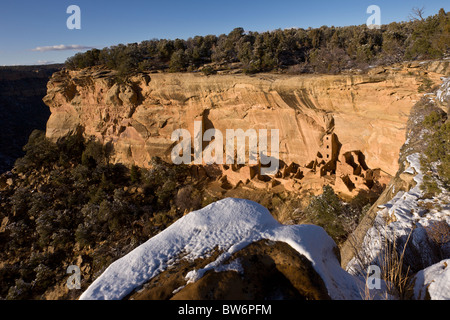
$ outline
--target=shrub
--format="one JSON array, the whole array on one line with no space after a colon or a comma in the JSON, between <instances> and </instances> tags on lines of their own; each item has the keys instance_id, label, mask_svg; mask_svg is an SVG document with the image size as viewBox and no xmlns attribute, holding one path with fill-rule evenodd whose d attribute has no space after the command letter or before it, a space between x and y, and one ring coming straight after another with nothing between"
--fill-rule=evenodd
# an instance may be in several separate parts
<instances>
[{"instance_id":1,"label":"shrub","mask_svg":"<svg viewBox=\"0 0 450 320\"><path fill-rule=\"evenodd\" d=\"M81 224L79 224L79 225L75 232L75 239L78 244L82 247L90 246L95 244L95 238L94 233L90 230L89 226L83 223Z\"/></svg>"},{"instance_id":2,"label":"shrub","mask_svg":"<svg viewBox=\"0 0 450 320\"><path fill-rule=\"evenodd\" d=\"M87 180L92 178L92 174L88 166L82 165L83 164L78 164L77 166L72 169L71 174L73 178L77 183L81 183L83 186L87 181Z\"/></svg>"},{"instance_id":3,"label":"shrub","mask_svg":"<svg viewBox=\"0 0 450 320\"><path fill-rule=\"evenodd\" d=\"M130 213L126 203L119 200L107 201L109 200L103 200L100 205L98 214L100 218L107 223L109 231L112 232L118 231L121 225L124 225L126 221L126 216Z\"/></svg>"},{"instance_id":4,"label":"shrub","mask_svg":"<svg viewBox=\"0 0 450 320\"><path fill-rule=\"evenodd\" d=\"M34 281L32 282L33 288L40 291L44 291L53 284L55 279L55 275L54 270L50 269L50 268L43 264L39 264L34 270L36 273L36 277Z\"/></svg>"},{"instance_id":5,"label":"shrub","mask_svg":"<svg viewBox=\"0 0 450 320\"><path fill-rule=\"evenodd\" d=\"M141 175L142 177L140 170L138 166L134 165L131 167L130 174L130 178L132 183L137 183L141 181Z\"/></svg>"},{"instance_id":6,"label":"shrub","mask_svg":"<svg viewBox=\"0 0 450 320\"><path fill-rule=\"evenodd\" d=\"M441 220L437 221L431 223L430 225L425 228L429 237L436 245L439 248L442 260L450 257L446 256L444 252L444 247L450 243L450 225L445 221Z\"/></svg>"},{"instance_id":7,"label":"shrub","mask_svg":"<svg viewBox=\"0 0 450 320\"><path fill-rule=\"evenodd\" d=\"M440 113L433 111L423 120L423 126L430 131L425 137L427 144L427 146L421 158L421 164L424 171L428 171L432 170L433 163L437 163L437 168L438 178L443 184L444 188L449 190L450 186L450 122L446 121L447 117L445 113ZM425 176L422 188L427 194L431 195L440 193L441 191L433 177Z\"/></svg>"},{"instance_id":8,"label":"shrub","mask_svg":"<svg viewBox=\"0 0 450 320\"><path fill-rule=\"evenodd\" d=\"M0 296L5 297L8 293L9 288L14 285L15 281L15 280L19 275L18 267L13 265L5 264L0 269L0 283L2 284L0 287Z\"/></svg>"},{"instance_id":9,"label":"shrub","mask_svg":"<svg viewBox=\"0 0 450 320\"><path fill-rule=\"evenodd\" d=\"M331 186L327 185L323 187L323 193L320 195L312 198L311 202L305 210L307 215L312 218L312 222L324 228L327 232L335 241L340 242L346 234L345 230L339 218L343 213L343 207L341 201Z\"/></svg>"},{"instance_id":10,"label":"shrub","mask_svg":"<svg viewBox=\"0 0 450 320\"><path fill-rule=\"evenodd\" d=\"M397 242L397 238L394 234L394 240L392 241L386 238L383 239L382 250L379 257L378 256L381 270L381 275L386 284L386 299L390 299L392 297L397 297L404 300L411 295L412 287L410 276L410 267L405 265L405 252L411 236L412 231L408 236L402 250Z\"/></svg>"},{"instance_id":11,"label":"shrub","mask_svg":"<svg viewBox=\"0 0 450 320\"><path fill-rule=\"evenodd\" d=\"M178 209L182 212L188 211L188 212L199 209L201 205L202 201L202 197L201 192L196 189L195 190L193 186L189 185L179 189L176 195L175 200L175 204Z\"/></svg>"},{"instance_id":12,"label":"shrub","mask_svg":"<svg viewBox=\"0 0 450 320\"><path fill-rule=\"evenodd\" d=\"M105 147L100 143L95 140L95 138L90 138L85 144L85 148L82 153L81 160L81 164L91 169L95 168L99 164L106 164L107 155Z\"/></svg>"},{"instance_id":13,"label":"shrub","mask_svg":"<svg viewBox=\"0 0 450 320\"><path fill-rule=\"evenodd\" d=\"M427 77L423 77L421 81L421 85L419 86L418 91L419 93L423 93L430 92L432 88L433 82Z\"/></svg>"},{"instance_id":14,"label":"shrub","mask_svg":"<svg viewBox=\"0 0 450 320\"><path fill-rule=\"evenodd\" d=\"M82 247L94 245L97 240L103 239L105 234L103 231L105 222L99 214L99 206L91 203L88 203L83 206L81 210L81 215L79 219L77 219L78 225L74 229L75 241Z\"/></svg>"},{"instance_id":15,"label":"shrub","mask_svg":"<svg viewBox=\"0 0 450 320\"><path fill-rule=\"evenodd\" d=\"M10 287L8 293L6 297L7 300L25 300L30 298L32 294L32 287L31 283L27 283L21 279L17 279L14 286Z\"/></svg>"},{"instance_id":16,"label":"shrub","mask_svg":"<svg viewBox=\"0 0 450 320\"><path fill-rule=\"evenodd\" d=\"M51 244L54 248L64 250L66 250L68 246L69 246L74 243L73 242L74 236L73 238L73 233L71 230L62 228L63 229L58 230L54 233L53 234L51 238Z\"/></svg>"},{"instance_id":17,"label":"shrub","mask_svg":"<svg viewBox=\"0 0 450 320\"><path fill-rule=\"evenodd\" d=\"M120 164L108 164L104 165L98 165L96 169L98 177L101 177L101 181L100 185L104 188L111 191L115 189L113 185L125 185L129 182L127 173L128 169L124 165Z\"/></svg>"},{"instance_id":18,"label":"shrub","mask_svg":"<svg viewBox=\"0 0 450 320\"><path fill-rule=\"evenodd\" d=\"M26 215L30 207L30 196L31 194L29 189L24 187L20 187L15 190L15 191L13 195L9 198L9 202L12 207L13 216L17 219L18 219Z\"/></svg>"},{"instance_id":19,"label":"shrub","mask_svg":"<svg viewBox=\"0 0 450 320\"><path fill-rule=\"evenodd\" d=\"M172 54L169 65L169 71L172 72L177 72L184 71L187 65L187 60L188 60L185 53L183 49L179 49Z\"/></svg>"},{"instance_id":20,"label":"shrub","mask_svg":"<svg viewBox=\"0 0 450 320\"><path fill-rule=\"evenodd\" d=\"M84 141L83 132L81 128L78 128L76 132L72 135L68 135L60 139L56 144L59 152L59 164L62 166L67 167L74 162L79 163L85 148Z\"/></svg>"},{"instance_id":21,"label":"shrub","mask_svg":"<svg viewBox=\"0 0 450 320\"><path fill-rule=\"evenodd\" d=\"M206 67L202 68L201 72L206 76L213 75L217 73L211 66L204 66Z\"/></svg>"},{"instance_id":22,"label":"shrub","mask_svg":"<svg viewBox=\"0 0 450 320\"><path fill-rule=\"evenodd\" d=\"M49 208L49 202L53 200L52 199L48 194L34 192L36 193L32 193L30 198L29 205L28 215L32 217L37 217L44 211Z\"/></svg>"},{"instance_id":23,"label":"shrub","mask_svg":"<svg viewBox=\"0 0 450 320\"><path fill-rule=\"evenodd\" d=\"M46 139L44 132L38 130L34 130L31 134L29 138L28 143L24 146L25 156L17 160L15 164L15 167L18 172L26 172L32 168L38 169L42 167L47 167L57 162L59 158L59 154L58 150L56 146Z\"/></svg>"},{"instance_id":24,"label":"shrub","mask_svg":"<svg viewBox=\"0 0 450 320\"><path fill-rule=\"evenodd\" d=\"M54 224L53 226L53 221L55 214L53 211L47 211L43 213L36 219L36 231L39 237L39 243L41 247L44 247L49 245L51 237L55 228Z\"/></svg>"},{"instance_id":25,"label":"shrub","mask_svg":"<svg viewBox=\"0 0 450 320\"><path fill-rule=\"evenodd\" d=\"M157 197L157 202L160 208L167 208L170 204L170 200L174 198L176 189L176 184L175 182L171 180L167 180L155 193Z\"/></svg>"},{"instance_id":26,"label":"shrub","mask_svg":"<svg viewBox=\"0 0 450 320\"><path fill-rule=\"evenodd\" d=\"M423 179L421 187L421 189L425 191L424 198L431 198L435 196L440 194L442 191L439 187L439 186L436 180L432 177L428 175L425 175Z\"/></svg>"},{"instance_id":27,"label":"shrub","mask_svg":"<svg viewBox=\"0 0 450 320\"><path fill-rule=\"evenodd\" d=\"M365 290L361 292L361 297L366 300L379 299L391 300L392 299L409 299L413 289L411 278L410 266L406 265L405 254L411 237L412 231L409 234L406 239L399 241L401 238L389 229L387 225L377 225L376 232L372 236L372 240L380 250L360 250L356 239L353 234L350 242L353 247L355 255L354 259L356 263L351 272L363 277L366 281ZM367 284L369 267L374 265L379 266L381 273L381 279L384 280L383 291L375 290L373 293Z\"/></svg>"},{"instance_id":28,"label":"shrub","mask_svg":"<svg viewBox=\"0 0 450 320\"><path fill-rule=\"evenodd\" d=\"M7 224L7 230L9 235L8 244L9 250L18 250L24 247L29 246L30 237L33 229L22 220Z\"/></svg>"}]
</instances>

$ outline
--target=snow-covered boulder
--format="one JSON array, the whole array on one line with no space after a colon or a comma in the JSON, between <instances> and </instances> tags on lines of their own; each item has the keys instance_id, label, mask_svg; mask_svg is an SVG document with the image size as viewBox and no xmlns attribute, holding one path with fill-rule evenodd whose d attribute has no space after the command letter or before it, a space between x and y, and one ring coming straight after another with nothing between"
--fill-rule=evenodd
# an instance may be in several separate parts
<instances>
[{"instance_id":1,"label":"snow-covered boulder","mask_svg":"<svg viewBox=\"0 0 450 320\"><path fill-rule=\"evenodd\" d=\"M91 285L81 296L80 300L115 300L124 298L159 274L183 261L193 261L197 259L206 259L216 253L217 257L201 269L188 271L185 276L186 283L194 283L202 278L208 271L220 269L228 265L230 257L251 244L264 240L286 243L310 262L315 271L321 278L331 299L360 299L364 290L359 280L342 269L337 255L336 244L321 227L310 225L283 226L275 220L266 208L252 201L228 198L217 202L183 217L168 228L111 265Z\"/></svg>"},{"instance_id":2,"label":"snow-covered boulder","mask_svg":"<svg viewBox=\"0 0 450 320\"><path fill-rule=\"evenodd\" d=\"M423 270L417 273L414 279L414 295L415 299L422 300L426 299L437 300L450 300L450 259L446 259Z\"/></svg>"}]
</instances>

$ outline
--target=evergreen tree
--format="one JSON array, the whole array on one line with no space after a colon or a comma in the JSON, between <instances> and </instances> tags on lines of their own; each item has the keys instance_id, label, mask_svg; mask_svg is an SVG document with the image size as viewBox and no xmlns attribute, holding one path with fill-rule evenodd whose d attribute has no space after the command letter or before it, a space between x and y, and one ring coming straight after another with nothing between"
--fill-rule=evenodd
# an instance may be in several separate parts
<instances>
[{"instance_id":1,"label":"evergreen tree","mask_svg":"<svg viewBox=\"0 0 450 320\"><path fill-rule=\"evenodd\" d=\"M324 26L319 28L274 30L270 32L245 32L243 28L235 28L229 34L201 36L196 36L187 40L178 39L172 40L156 39L125 45L121 44L100 50L96 49L77 54L67 59L66 64L67 69L74 70L97 66L101 66L118 71L120 77L125 77L137 71L162 70L167 69L171 72L194 71L206 64L213 62L226 68L230 63L240 62L247 73L264 72L286 69L291 66L301 66L300 70L307 71L333 73L356 67L363 68L373 64L388 64L413 59L440 58L450 51L450 14L441 9L438 14L425 18L423 10L417 9L415 18L408 22L386 24L379 29L370 30L364 25L335 28Z\"/></svg>"}]
</instances>

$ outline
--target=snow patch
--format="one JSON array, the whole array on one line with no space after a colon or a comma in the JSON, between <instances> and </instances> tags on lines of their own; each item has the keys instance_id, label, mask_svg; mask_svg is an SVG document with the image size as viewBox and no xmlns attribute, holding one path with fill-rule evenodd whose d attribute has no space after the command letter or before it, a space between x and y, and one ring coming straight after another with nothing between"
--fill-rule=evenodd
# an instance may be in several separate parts
<instances>
[{"instance_id":1,"label":"snow patch","mask_svg":"<svg viewBox=\"0 0 450 320\"><path fill-rule=\"evenodd\" d=\"M95 280L87 290L81 295L80 300L117 300L123 298L158 274L167 269L169 261L173 262L183 255L183 259L195 260L197 258L207 256L217 249L222 253L216 260L201 270L193 270L185 277L189 281L196 281L208 270L220 270L225 267L240 270L238 265L223 265L232 254L252 243L263 239L284 242L290 245L301 254L308 258L317 272L322 278L332 299L360 299L364 284L360 281L342 269L333 251L336 247L335 243L321 227L310 225L285 226L277 222L266 208L252 201L228 198L214 203L200 210L190 213L179 220L162 232L109 266L101 276Z\"/></svg>"},{"instance_id":2,"label":"snow patch","mask_svg":"<svg viewBox=\"0 0 450 320\"><path fill-rule=\"evenodd\" d=\"M415 174L414 180L418 184L408 192L400 191L387 203L377 207L383 210L378 211L377 215L374 221L374 226L368 230L363 242L362 251L359 256L365 259L362 261L356 257L351 260L347 266L347 270L354 275L361 273L364 269L366 264L378 264L379 260L382 255L385 239L393 240L399 237L408 237L412 231L416 222L422 217L419 214L418 200L422 197L423 192L420 188L423 178L423 174L420 168L420 154L416 153L407 157L409 167L404 172L411 174ZM392 222L386 225L387 220Z\"/></svg>"},{"instance_id":3,"label":"snow patch","mask_svg":"<svg viewBox=\"0 0 450 320\"><path fill-rule=\"evenodd\" d=\"M225 265L221 265L215 268L214 270L215 272L219 272L234 271L240 274L244 274L244 270L240 260L239 259L235 259L237 260L234 260L230 263Z\"/></svg>"},{"instance_id":4,"label":"snow patch","mask_svg":"<svg viewBox=\"0 0 450 320\"><path fill-rule=\"evenodd\" d=\"M358 258L352 259L347 266L347 271L354 275L360 274L367 265L378 264L382 258L386 239L393 242L404 241L404 239L411 239L409 244L421 252L420 257L415 258L417 263L428 266L432 264L433 250L428 244L428 236L425 228L441 220L450 223L449 193L445 191L432 199L423 199L423 192L421 188L424 175L420 166L420 154L416 153L406 157L410 167L403 172L415 175L414 179L416 186L407 192L399 191L390 202L377 207L383 210L378 211L373 227L369 229L364 239L361 251ZM417 275L415 291L416 298L424 299L426 287L432 299L450 299L450 268L442 269L443 262L420 271ZM425 205L429 209L423 209Z\"/></svg>"},{"instance_id":5,"label":"snow patch","mask_svg":"<svg viewBox=\"0 0 450 320\"><path fill-rule=\"evenodd\" d=\"M450 77L442 77L441 80L443 80L443 83L439 89L437 90L436 95L437 98L442 104L450 98Z\"/></svg>"},{"instance_id":6,"label":"snow patch","mask_svg":"<svg viewBox=\"0 0 450 320\"><path fill-rule=\"evenodd\" d=\"M415 278L414 295L415 299L422 300L426 298L427 292L432 300L450 300L450 259L446 259L419 272L416 274Z\"/></svg>"}]
</instances>

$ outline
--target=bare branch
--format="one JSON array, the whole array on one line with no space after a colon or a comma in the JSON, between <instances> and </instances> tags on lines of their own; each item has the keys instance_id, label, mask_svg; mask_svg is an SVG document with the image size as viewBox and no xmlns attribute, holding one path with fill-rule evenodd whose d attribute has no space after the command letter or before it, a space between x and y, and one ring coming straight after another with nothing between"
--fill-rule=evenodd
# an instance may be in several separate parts
<instances>
[{"instance_id":1,"label":"bare branch","mask_svg":"<svg viewBox=\"0 0 450 320\"><path fill-rule=\"evenodd\" d=\"M424 21L425 19L425 7L420 8L416 7L413 7L411 12L409 16L408 17L410 21Z\"/></svg>"}]
</instances>

